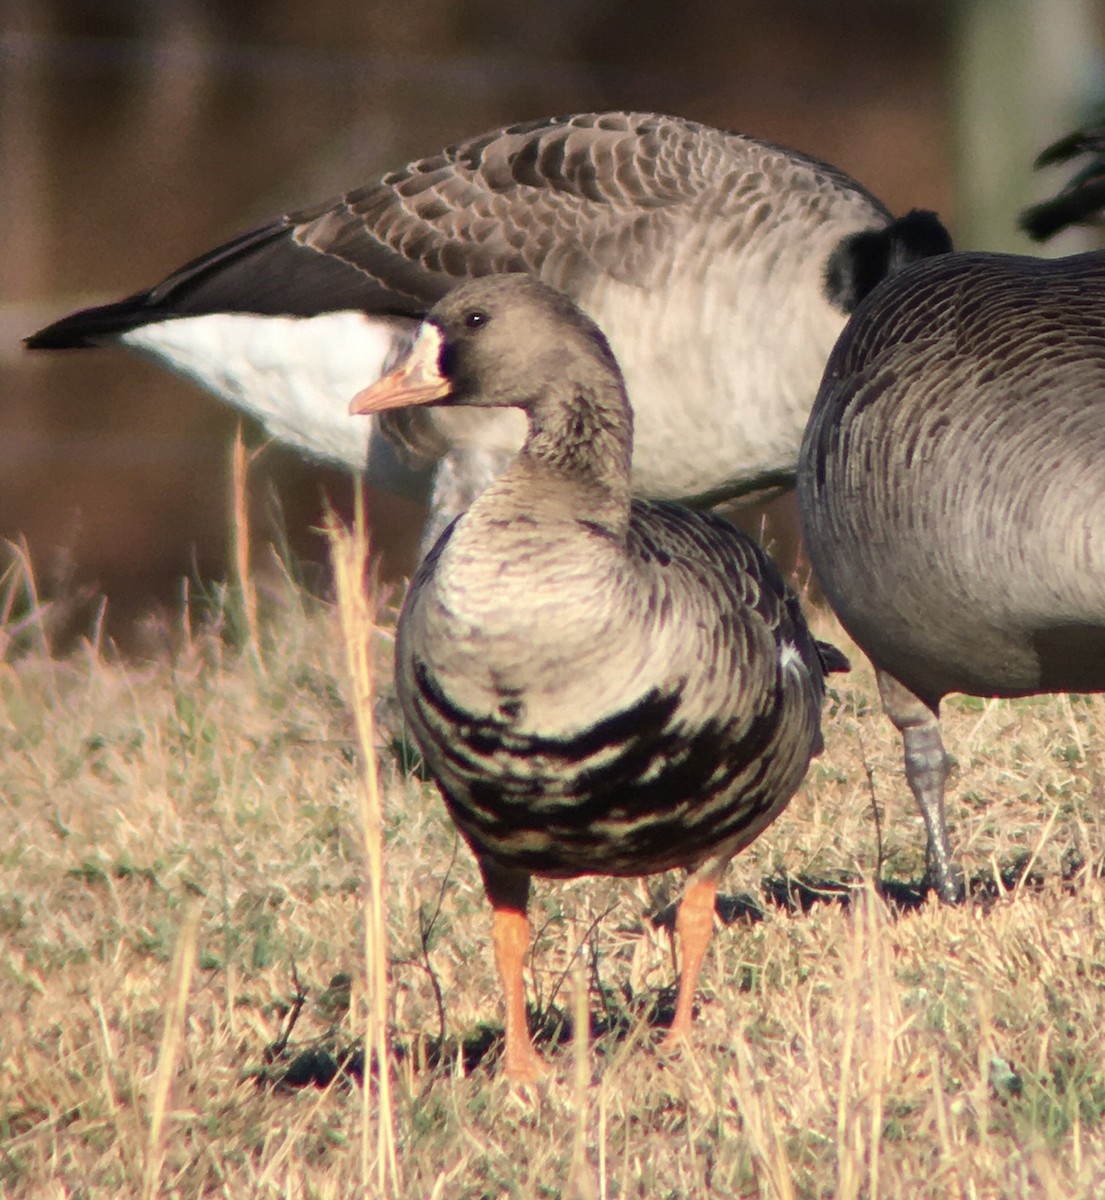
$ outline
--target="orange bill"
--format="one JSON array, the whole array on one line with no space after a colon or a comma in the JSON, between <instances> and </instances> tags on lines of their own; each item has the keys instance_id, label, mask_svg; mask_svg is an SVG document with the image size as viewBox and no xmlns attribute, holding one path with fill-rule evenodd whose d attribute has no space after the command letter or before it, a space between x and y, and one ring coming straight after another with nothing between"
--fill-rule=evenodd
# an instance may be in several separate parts
<instances>
[{"instance_id":1,"label":"orange bill","mask_svg":"<svg viewBox=\"0 0 1105 1200\"><path fill-rule=\"evenodd\" d=\"M349 411L353 415L363 415L391 409L428 403L449 396L453 384L441 374L439 367L443 342L442 332L435 324L423 323L409 355L398 367L355 395L351 402Z\"/></svg>"}]
</instances>

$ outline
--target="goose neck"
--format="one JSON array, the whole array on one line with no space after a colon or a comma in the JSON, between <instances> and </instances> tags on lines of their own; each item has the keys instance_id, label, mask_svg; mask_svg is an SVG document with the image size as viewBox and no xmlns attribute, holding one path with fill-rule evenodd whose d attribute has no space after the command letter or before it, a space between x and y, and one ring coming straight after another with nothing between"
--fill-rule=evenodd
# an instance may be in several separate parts
<instances>
[{"instance_id":1,"label":"goose neck","mask_svg":"<svg viewBox=\"0 0 1105 1200\"><path fill-rule=\"evenodd\" d=\"M628 526L630 499L630 470L632 446L632 416L620 382L600 385L571 385L547 390L529 407L529 431L517 463L516 476L551 487L573 497L582 517L624 534Z\"/></svg>"}]
</instances>

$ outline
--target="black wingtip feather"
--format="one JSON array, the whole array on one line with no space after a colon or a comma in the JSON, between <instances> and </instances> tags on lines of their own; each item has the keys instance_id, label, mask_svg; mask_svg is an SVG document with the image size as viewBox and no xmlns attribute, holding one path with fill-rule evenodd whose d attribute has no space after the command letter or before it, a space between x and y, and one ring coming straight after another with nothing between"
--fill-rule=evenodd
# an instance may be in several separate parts
<instances>
[{"instance_id":1,"label":"black wingtip feather","mask_svg":"<svg viewBox=\"0 0 1105 1200\"><path fill-rule=\"evenodd\" d=\"M25 345L32 351L98 347L133 329L169 319L225 313L242 313L260 316L312 317L336 310L370 311L384 315L421 316L428 304L402 295L349 263L297 243L290 223L283 218L240 236L185 264L157 285L115 302L70 313L26 338Z\"/></svg>"},{"instance_id":2,"label":"black wingtip feather","mask_svg":"<svg viewBox=\"0 0 1105 1200\"><path fill-rule=\"evenodd\" d=\"M146 301L149 293L143 292L114 303L82 309L67 315L24 338L24 346L30 350L49 350L95 348L136 327L170 314L160 314L152 310Z\"/></svg>"}]
</instances>

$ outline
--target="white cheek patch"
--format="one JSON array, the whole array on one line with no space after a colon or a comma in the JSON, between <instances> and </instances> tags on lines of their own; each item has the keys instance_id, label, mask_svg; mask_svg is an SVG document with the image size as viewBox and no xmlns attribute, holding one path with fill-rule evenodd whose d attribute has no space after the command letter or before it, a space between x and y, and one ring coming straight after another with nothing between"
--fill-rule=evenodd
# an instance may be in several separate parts
<instances>
[{"instance_id":1,"label":"white cheek patch","mask_svg":"<svg viewBox=\"0 0 1105 1200\"><path fill-rule=\"evenodd\" d=\"M140 326L120 336L120 342L183 375L259 420L269 433L309 455L362 471L369 461L370 443L380 440L374 421L348 414L350 398L396 364L409 347L416 322L392 318L371 318L360 312L344 311L307 318L261 316L233 313L177 318Z\"/></svg>"}]
</instances>

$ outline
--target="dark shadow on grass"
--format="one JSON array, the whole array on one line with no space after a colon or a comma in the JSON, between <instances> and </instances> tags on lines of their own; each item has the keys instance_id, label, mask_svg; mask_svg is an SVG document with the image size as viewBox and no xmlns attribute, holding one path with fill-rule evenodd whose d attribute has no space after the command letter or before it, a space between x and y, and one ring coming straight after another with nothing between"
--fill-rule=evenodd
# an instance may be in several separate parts
<instances>
[{"instance_id":1,"label":"dark shadow on grass","mask_svg":"<svg viewBox=\"0 0 1105 1200\"><path fill-rule=\"evenodd\" d=\"M364 1082L364 1054L361 1042L342 1044L330 1037L319 1039L305 1048L292 1048L287 1041L274 1043L266 1053L265 1067L251 1073L259 1086L281 1091ZM469 1074L479 1071L494 1073L503 1050L504 1036L502 1026L482 1025L462 1039L421 1038L409 1043L393 1041L390 1048L394 1065L411 1062L416 1074L437 1073ZM597 1053L604 1054L627 1039L633 1029L643 1026L660 1031L666 1030L675 1016L675 987L633 995L627 986L620 994L604 992L590 1022L590 1040ZM537 1050L545 1055L571 1043L575 1033L569 1014L554 1006L543 1011L529 1010L530 1032Z\"/></svg>"},{"instance_id":2,"label":"dark shadow on grass","mask_svg":"<svg viewBox=\"0 0 1105 1200\"><path fill-rule=\"evenodd\" d=\"M263 1067L251 1072L259 1085L280 1091L329 1086L335 1082L363 1084L364 1052L360 1042L340 1044L334 1035L317 1039L306 1047L292 1048L289 1038L306 996L300 990L290 1010L288 1024L281 1037L266 1050ZM800 916L819 904L850 906L853 897L865 886L856 875L834 879L780 874L762 878L760 899L746 894L717 896L716 912L724 925L761 922L770 908ZM636 1027L665 1031L674 1019L676 986L634 994L628 983L619 989L593 988L590 1040L599 1056L625 1041ZM411 1062L416 1074L494 1072L503 1050L504 1035L501 1026L482 1025L463 1038L420 1038L408 1043L394 1041L390 1048L395 1065ZM1001 870L999 882L990 874L974 876L967 885L968 901L986 912L1015 890L1039 891L1048 878L1032 867L1032 855L1025 853ZM546 1054L573 1041L574 1032L570 1016L554 1005L529 1011L530 1032L538 1050ZM883 880L876 887L895 917L913 913L927 902L934 890L921 883ZM1064 856L1060 881L1072 890L1086 869L1085 861L1073 851ZM758 981L756 967L745 963L730 984L742 991L753 991ZM650 917L653 925L673 932L676 908L672 903ZM1105 873L1105 864L1097 862L1088 869L1094 877Z\"/></svg>"},{"instance_id":3,"label":"dark shadow on grass","mask_svg":"<svg viewBox=\"0 0 1105 1200\"><path fill-rule=\"evenodd\" d=\"M819 903L850 907L854 895L863 890L865 885L859 876L845 873L836 878L801 875L780 874L762 877L759 897L745 893L733 895L718 894L714 911L725 926L742 922L750 924L761 922L772 909L795 915L807 913ZM967 884L967 900L987 910L1015 889L1038 891L1047 883L1047 876L1032 867L1032 855L1026 852L1002 868L998 879L990 872L973 876ZM910 913L922 908L937 891L926 882L884 879L875 882L875 889L896 916ZM1065 854L1059 878L1062 883L1072 886L1085 867L1085 861L1073 851ZM653 914L650 919L654 927L674 932L677 904L673 903ZM1095 874L1103 873L1102 864L1098 864Z\"/></svg>"}]
</instances>

